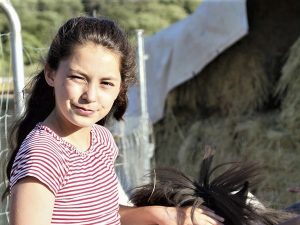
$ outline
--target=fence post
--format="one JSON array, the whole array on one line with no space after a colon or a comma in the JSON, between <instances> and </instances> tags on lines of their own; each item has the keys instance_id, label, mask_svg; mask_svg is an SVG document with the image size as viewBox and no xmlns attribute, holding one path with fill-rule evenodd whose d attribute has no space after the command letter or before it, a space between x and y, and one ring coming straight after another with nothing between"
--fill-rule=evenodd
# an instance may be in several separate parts
<instances>
[{"instance_id":1,"label":"fence post","mask_svg":"<svg viewBox=\"0 0 300 225\"><path fill-rule=\"evenodd\" d=\"M18 116L23 112L24 106L23 90L24 86L24 73L23 54L23 50L21 32L21 24L18 16L14 8L11 4L9 0L0 0L0 7L2 7L8 19L10 24L11 40L10 42L11 46L12 62L12 66L14 79L14 101L15 115Z\"/></svg>"},{"instance_id":2,"label":"fence post","mask_svg":"<svg viewBox=\"0 0 300 225\"><path fill-rule=\"evenodd\" d=\"M153 157L154 149L154 144L152 127L150 124L148 109L147 96L147 86L146 79L145 62L146 56L144 50L144 39L143 35L144 31L141 29L136 30L138 46L138 72L140 96L141 114L141 124L142 139L142 143L140 151L142 151L143 156L144 160L143 162L144 170L141 172L146 173L151 169L151 158Z\"/></svg>"}]
</instances>

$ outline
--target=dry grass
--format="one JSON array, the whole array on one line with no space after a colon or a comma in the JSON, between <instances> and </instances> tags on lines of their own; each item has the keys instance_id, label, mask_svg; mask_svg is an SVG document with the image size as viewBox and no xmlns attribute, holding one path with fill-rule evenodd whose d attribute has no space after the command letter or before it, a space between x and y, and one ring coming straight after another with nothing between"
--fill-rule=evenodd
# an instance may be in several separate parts
<instances>
[{"instance_id":1,"label":"dry grass","mask_svg":"<svg viewBox=\"0 0 300 225\"><path fill-rule=\"evenodd\" d=\"M211 112L216 112L223 116L238 116L242 114L250 114L263 107L272 91L271 84L265 71L262 64L261 57L261 53L257 51L251 51L244 46L239 46L239 50L233 55L227 52L223 53L222 57L216 59L213 64L207 66L207 68L195 79L189 81L184 85L177 88L176 91L171 92L167 103L169 108L174 106L179 108L182 104L184 107L198 108ZM188 101L188 106L185 105Z\"/></svg>"}]
</instances>

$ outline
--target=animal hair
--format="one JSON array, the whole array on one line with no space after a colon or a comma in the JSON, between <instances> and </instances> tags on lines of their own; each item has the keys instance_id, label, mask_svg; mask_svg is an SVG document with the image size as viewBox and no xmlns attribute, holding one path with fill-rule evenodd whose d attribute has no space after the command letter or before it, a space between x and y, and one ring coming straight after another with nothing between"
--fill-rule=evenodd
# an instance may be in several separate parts
<instances>
[{"instance_id":1,"label":"animal hair","mask_svg":"<svg viewBox=\"0 0 300 225\"><path fill-rule=\"evenodd\" d=\"M207 207L211 209L218 215L225 219L224 225L251 225L255 224L272 225L277 224L290 218L290 214L283 212L266 208L261 205L254 204L256 200L249 198L249 188L260 181L260 166L256 163L241 163L237 162L225 163L218 165L212 168L212 163L215 151L211 147L207 147L204 157L201 164L199 174L195 181L178 170L172 169L155 169L150 175L152 178L152 182L133 189L131 193L130 200L135 206L149 206L154 205L183 207L192 206L192 220L194 220L194 212L196 208ZM226 165L230 167L212 178L214 174Z\"/></svg>"}]
</instances>

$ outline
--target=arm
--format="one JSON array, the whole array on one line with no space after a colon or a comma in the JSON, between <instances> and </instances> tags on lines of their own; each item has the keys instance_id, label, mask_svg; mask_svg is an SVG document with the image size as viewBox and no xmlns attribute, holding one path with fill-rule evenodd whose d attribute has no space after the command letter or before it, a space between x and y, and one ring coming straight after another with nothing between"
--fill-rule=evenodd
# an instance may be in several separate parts
<instances>
[{"instance_id":1,"label":"arm","mask_svg":"<svg viewBox=\"0 0 300 225\"><path fill-rule=\"evenodd\" d=\"M26 224L35 225L47 225L51 223L52 214L54 203L55 198L53 193L44 185L35 178L31 177L27 177L17 182L13 187L11 192L10 207L10 225L28 225Z\"/></svg>"},{"instance_id":2,"label":"arm","mask_svg":"<svg viewBox=\"0 0 300 225\"><path fill-rule=\"evenodd\" d=\"M174 207L155 206L135 207L120 206L121 224L124 225L176 225L180 224L181 225L187 225L194 224L191 220L191 207L178 209ZM215 214L211 211L207 209L202 209L198 208L195 212L195 224L201 225L201 224L212 225L222 225L221 221L224 219Z\"/></svg>"}]
</instances>

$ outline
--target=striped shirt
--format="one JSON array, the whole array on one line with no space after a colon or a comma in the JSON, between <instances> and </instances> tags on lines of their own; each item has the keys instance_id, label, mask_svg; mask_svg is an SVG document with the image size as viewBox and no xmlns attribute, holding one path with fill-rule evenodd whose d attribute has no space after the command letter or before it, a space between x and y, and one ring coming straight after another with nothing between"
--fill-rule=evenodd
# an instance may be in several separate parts
<instances>
[{"instance_id":1,"label":"striped shirt","mask_svg":"<svg viewBox=\"0 0 300 225\"><path fill-rule=\"evenodd\" d=\"M111 134L106 128L98 125L94 125L91 130L91 144L89 149L85 152L79 151L72 145L61 138L49 128L39 123L25 139L15 159L12 170L10 182L10 187L16 184L18 180L27 176L31 176L36 178L50 189L55 194L55 200L51 224L78 224L82 225L86 224L90 225L95 224L110 224L108 225L120 224L117 182L117 177L114 170L114 162L118 154L118 150Z\"/></svg>"}]
</instances>

